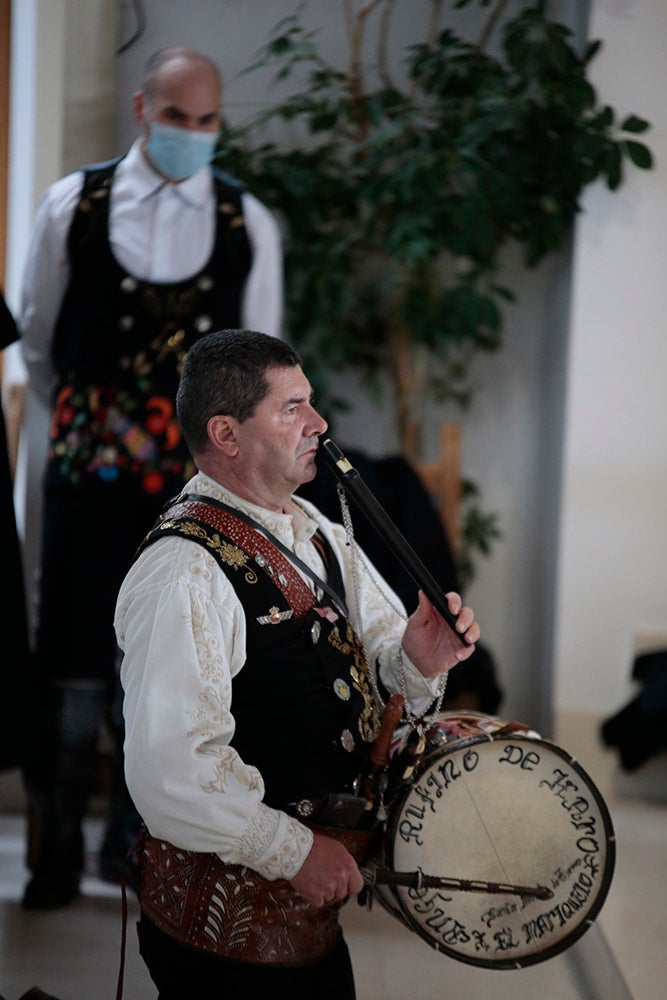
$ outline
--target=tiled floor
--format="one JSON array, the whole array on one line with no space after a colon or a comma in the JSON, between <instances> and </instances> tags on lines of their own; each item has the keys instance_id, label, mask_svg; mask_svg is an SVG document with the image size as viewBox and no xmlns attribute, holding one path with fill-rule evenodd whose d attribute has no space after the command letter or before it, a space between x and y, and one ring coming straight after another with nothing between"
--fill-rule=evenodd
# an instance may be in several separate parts
<instances>
[{"instance_id":1,"label":"tiled floor","mask_svg":"<svg viewBox=\"0 0 667 1000\"><path fill-rule=\"evenodd\" d=\"M473 1000L604 1000L661 1000L667 993L667 803L620 798L609 803L617 839L616 867L610 891L597 921L574 945L547 961L516 971L480 968L443 956L376 903L370 913L352 901L343 909L343 920L356 971L359 1000L434 1000L457 997ZM0 813L0 997L4 1000L17 1000L34 985L62 1000L112 1000L116 995L121 939L121 893L91 877L84 881L84 896L70 908L52 913L25 913L18 903L27 874L23 866L24 822L20 812ZM155 1000L156 993L139 957L134 932L137 902L130 898L123 1000ZM100 820L90 819L86 830L92 848L99 840Z\"/></svg>"}]
</instances>

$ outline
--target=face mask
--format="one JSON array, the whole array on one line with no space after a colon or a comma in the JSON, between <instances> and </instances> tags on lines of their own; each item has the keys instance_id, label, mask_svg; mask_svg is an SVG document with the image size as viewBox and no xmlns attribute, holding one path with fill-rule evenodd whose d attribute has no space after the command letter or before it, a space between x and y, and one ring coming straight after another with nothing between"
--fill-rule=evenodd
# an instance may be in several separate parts
<instances>
[{"instance_id":1,"label":"face mask","mask_svg":"<svg viewBox=\"0 0 667 1000\"><path fill-rule=\"evenodd\" d=\"M218 137L218 132L205 132L189 130L153 122L150 127L146 151L152 162L161 173L173 180L182 180L189 177L210 162Z\"/></svg>"}]
</instances>

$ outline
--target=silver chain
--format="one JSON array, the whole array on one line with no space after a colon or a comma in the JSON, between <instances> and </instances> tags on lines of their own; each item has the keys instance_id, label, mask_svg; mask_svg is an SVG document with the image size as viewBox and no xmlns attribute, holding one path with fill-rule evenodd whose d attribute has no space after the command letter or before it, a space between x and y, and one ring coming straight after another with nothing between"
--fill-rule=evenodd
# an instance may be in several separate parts
<instances>
[{"instance_id":1,"label":"silver chain","mask_svg":"<svg viewBox=\"0 0 667 1000\"><path fill-rule=\"evenodd\" d=\"M374 696L381 713L385 705L377 684L376 672L368 661L362 627L359 599L360 591L360 583L359 564L364 556L354 537L352 520L344 488L339 482L337 489L341 510L343 524L352 555L352 572L354 591L354 603L360 641L365 660L368 664L370 678ZM404 699L404 713L407 721L412 729L421 733L425 725L430 723L440 712L447 684L448 671L444 671L439 677L438 687L435 706L429 715L419 719L411 713L408 707L408 697L403 648L399 645L398 654L400 668L398 677L400 692ZM374 574L369 574L371 579L379 594L401 621L408 623L404 613L381 587Z\"/></svg>"}]
</instances>

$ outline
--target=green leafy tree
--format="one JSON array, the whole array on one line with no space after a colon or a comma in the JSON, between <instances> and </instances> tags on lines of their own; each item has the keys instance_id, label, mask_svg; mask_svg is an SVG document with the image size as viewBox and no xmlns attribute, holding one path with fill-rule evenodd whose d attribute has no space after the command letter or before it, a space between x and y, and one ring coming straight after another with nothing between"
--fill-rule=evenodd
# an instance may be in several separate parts
<instances>
[{"instance_id":1,"label":"green leafy tree","mask_svg":"<svg viewBox=\"0 0 667 1000\"><path fill-rule=\"evenodd\" d=\"M286 287L288 331L334 416L336 400L326 396L329 372L353 368L363 372L371 390L379 390L382 374L392 373L398 435L406 457L418 457L421 410L424 400L453 401L463 407L470 403L469 371L475 354L501 348L504 306L516 296L500 279L502 249L511 241L519 245L526 268L532 268L565 245L585 187L601 178L612 191L620 187L627 162L643 170L652 167L651 151L638 139L650 126L635 113L622 118L600 101L586 74L602 43L593 40L578 54L567 26L549 18L546 0L528 3L510 18L507 0L433 0L423 42L406 46L401 85L390 75L386 51L392 15L399 0L341 1L350 45L346 67L331 66L318 51L318 31L305 30L302 9L279 24L250 71L272 67L279 90L292 82L296 89L239 126L223 130L217 164L242 179L282 216L286 229ZM474 500L463 533L465 562L472 547L485 550L498 531L494 518L481 514ZM480 37L473 43L442 23L444 15L471 5L480 7ZM372 25L378 45L374 71L364 64L361 51ZM286 123L284 134L267 141L277 122ZM470 483L463 500L477 492Z\"/></svg>"}]
</instances>

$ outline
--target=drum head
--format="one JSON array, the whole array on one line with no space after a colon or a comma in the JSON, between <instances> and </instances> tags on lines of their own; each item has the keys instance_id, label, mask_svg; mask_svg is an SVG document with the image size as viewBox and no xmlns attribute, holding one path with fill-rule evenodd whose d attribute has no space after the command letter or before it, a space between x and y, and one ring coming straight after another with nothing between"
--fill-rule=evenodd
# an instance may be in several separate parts
<instances>
[{"instance_id":1,"label":"drum head","mask_svg":"<svg viewBox=\"0 0 667 1000\"><path fill-rule=\"evenodd\" d=\"M466 891L461 889L385 887L376 894L381 902L436 949L465 963L497 969L516 969L544 961L570 946L591 925L607 895L614 867L615 847L612 822L602 797L581 767L562 748L526 734L458 739L430 749L422 759L408 786L392 807L384 849L384 863L393 870L515 886L546 887L553 895L545 900L514 892Z\"/></svg>"}]
</instances>

